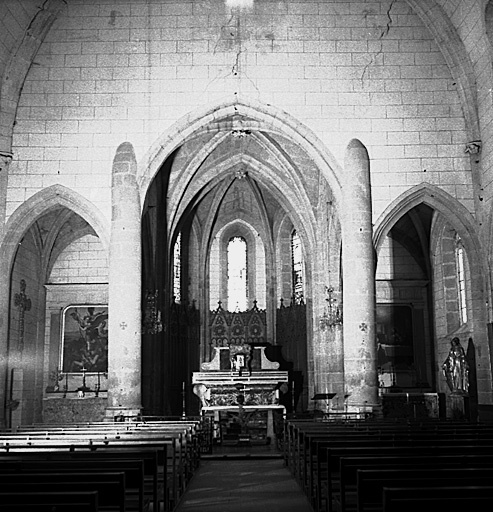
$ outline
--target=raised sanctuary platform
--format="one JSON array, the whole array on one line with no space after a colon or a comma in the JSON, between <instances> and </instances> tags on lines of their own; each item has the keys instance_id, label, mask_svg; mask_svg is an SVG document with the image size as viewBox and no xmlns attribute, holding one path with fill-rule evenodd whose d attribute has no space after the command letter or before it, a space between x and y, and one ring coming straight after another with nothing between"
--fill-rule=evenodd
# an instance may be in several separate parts
<instances>
[{"instance_id":1,"label":"raised sanctuary platform","mask_svg":"<svg viewBox=\"0 0 493 512\"><path fill-rule=\"evenodd\" d=\"M216 443L254 443L275 444L275 427L276 419L284 417L285 407L279 404L280 394L287 391L288 383L288 372L279 370L279 363L268 360L265 354L265 346L257 347L247 344L224 347L214 347L214 358L209 362L203 363L201 367L203 371L193 373L192 378L195 393L201 401L201 414L214 417L214 439Z\"/></svg>"}]
</instances>

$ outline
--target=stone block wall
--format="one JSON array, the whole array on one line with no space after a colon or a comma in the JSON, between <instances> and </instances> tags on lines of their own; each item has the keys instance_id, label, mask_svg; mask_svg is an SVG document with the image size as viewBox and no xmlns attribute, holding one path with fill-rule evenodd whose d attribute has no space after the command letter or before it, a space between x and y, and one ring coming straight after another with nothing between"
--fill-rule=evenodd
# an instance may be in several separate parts
<instances>
[{"instance_id":1,"label":"stone block wall","mask_svg":"<svg viewBox=\"0 0 493 512\"><path fill-rule=\"evenodd\" d=\"M57 283L64 284L73 283L77 284L86 283L99 283L108 281L108 267L107 254L98 238L93 235L86 235L71 244L60 254L51 270L49 281L52 285Z\"/></svg>"},{"instance_id":2,"label":"stone block wall","mask_svg":"<svg viewBox=\"0 0 493 512\"><path fill-rule=\"evenodd\" d=\"M42 346L39 339L39 329L43 330L38 323L38 318L44 307L44 292L42 288L43 283L41 277L41 256L35 239L31 230L24 237L17 252L17 256L11 278L12 293L10 299L9 348L10 352L7 390L12 389L10 398L14 400L22 399L16 409L12 409L12 418L13 424L32 422L40 410L41 403L36 388L42 373ZM21 289L21 279L25 284L25 290ZM22 301L24 305L20 305L18 299Z\"/></svg>"},{"instance_id":3,"label":"stone block wall","mask_svg":"<svg viewBox=\"0 0 493 512\"><path fill-rule=\"evenodd\" d=\"M118 145L126 139L134 145L140 162L155 142L173 123L196 108L235 97L245 97L277 106L313 130L340 162L347 142L356 136L368 147L371 160L375 218L395 197L423 180L440 186L473 211L470 163L463 151L467 136L456 84L434 38L406 1L387 2L314 2L270 1L254 2L253 10L230 13L222 0L147 3L142 1L129 3L122 0L109 5L97 2L69 2L46 37L27 76L17 112L13 144L15 156L9 178L7 215L40 188L57 182L74 189L95 203L109 217L109 195L111 160Z\"/></svg>"}]
</instances>

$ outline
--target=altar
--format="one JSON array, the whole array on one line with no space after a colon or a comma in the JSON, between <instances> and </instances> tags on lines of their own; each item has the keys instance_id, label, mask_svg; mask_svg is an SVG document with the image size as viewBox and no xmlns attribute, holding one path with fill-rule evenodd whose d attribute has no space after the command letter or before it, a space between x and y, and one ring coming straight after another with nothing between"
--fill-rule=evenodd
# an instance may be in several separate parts
<instances>
[{"instance_id":1,"label":"altar","mask_svg":"<svg viewBox=\"0 0 493 512\"><path fill-rule=\"evenodd\" d=\"M212 417L214 426L213 435L213 440L224 445L232 444L237 445L245 444L249 445L270 444L274 447L276 446L276 425L280 425L284 419L285 415L285 408L281 405L262 405L252 406L232 405L230 406L215 406L205 407L201 410L203 415Z\"/></svg>"},{"instance_id":2,"label":"altar","mask_svg":"<svg viewBox=\"0 0 493 512\"><path fill-rule=\"evenodd\" d=\"M219 444L267 444L276 445L276 424L281 424L285 413L285 407L279 404L280 394L288 391L288 371L279 371L279 363L271 361L265 356L265 346L256 346L248 344L232 345L225 347L215 347L212 360L201 365L201 372L194 372L192 376L193 391L201 401L201 415L211 416L214 422L214 441Z\"/></svg>"}]
</instances>

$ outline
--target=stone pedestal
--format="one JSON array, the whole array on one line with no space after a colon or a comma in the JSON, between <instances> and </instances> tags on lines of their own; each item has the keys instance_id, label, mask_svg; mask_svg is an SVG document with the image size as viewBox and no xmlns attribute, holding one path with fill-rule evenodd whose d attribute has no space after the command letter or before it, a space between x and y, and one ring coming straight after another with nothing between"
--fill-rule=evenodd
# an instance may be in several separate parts
<instances>
[{"instance_id":1,"label":"stone pedestal","mask_svg":"<svg viewBox=\"0 0 493 512\"><path fill-rule=\"evenodd\" d=\"M104 420L107 402L106 393L100 394L105 396L95 397L93 392L90 396L80 398L76 392L68 392L65 397L60 396L62 393L55 393L43 399L43 423L49 424L62 423L99 422Z\"/></svg>"},{"instance_id":2,"label":"stone pedestal","mask_svg":"<svg viewBox=\"0 0 493 512\"><path fill-rule=\"evenodd\" d=\"M446 414L447 418L454 419L469 419L470 415L469 408L469 396L465 394L452 393L446 397Z\"/></svg>"}]
</instances>

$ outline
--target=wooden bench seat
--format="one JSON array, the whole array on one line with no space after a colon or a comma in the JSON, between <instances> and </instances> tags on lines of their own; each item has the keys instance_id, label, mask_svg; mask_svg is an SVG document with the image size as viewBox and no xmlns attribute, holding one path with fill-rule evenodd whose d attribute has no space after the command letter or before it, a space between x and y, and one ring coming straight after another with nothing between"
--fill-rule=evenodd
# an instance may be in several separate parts
<instances>
[{"instance_id":1,"label":"wooden bench seat","mask_svg":"<svg viewBox=\"0 0 493 512\"><path fill-rule=\"evenodd\" d=\"M318 508L320 504L322 482L332 476L333 484L338 482L333 477L338 474L340 457L346 454L361 455L365 453L379 455L377 454L394 453L407 454L418 453L425 454L429 452L436 453L441 448L443 453L453 453L455 447L463 445L462 454L467 450L472 454L487 449L489 454L493 452L493 441L485 443L474 440L468 440L463 444L453 444L450 440L437 438L432 441L428 440L407 440L400 442L372 439L367 442L361 441L354 442L350 440L346 442L320 443L317 448L316 455L304 462L304 470L303 487L308 496L312 496Z\"/></svg>"},{"instance_id":2,"label":"wooden bench seat","mask_svg":"<svg viewBox=\"0 0 493 512\"><path fill-rule=\"evenodd\" d=\"M64 465L90 469L106 468L109 472L119 465L123 470L128 460L142 464L143 477L143 482L138 484L142 489L142 498L140 494L141 490L137 489L139 502L143 505L147 501L153 503L156 508L160 501L168 503L168 492L166 488L167 481L161 482L158 468L159 462L163 460L162 447L149 447L141 448L128 446L123 450L113 450L109 448L95 451L72 451L68 450L44 451L40 452L34 449L21 452L10 452L6 454L0 454L1 465L7 468L7 463L12 467L34 466L46 467L55 467Z\"/></svg>"},{"instance_id":3,"label":"wooden bench seat","mask_svg":"<svg viewBox=\"0 0 493 512\"><path fill-rule=\"evenodd\" d=\"M98 512L98 493L94 491L90 492L27 492L25 490L18 492L0 492L0 512Z\"/></svg>"},{"instance_id":4,"label":"wooden bench seat","mask_svg":"<svg viewBox=\"0 0 493 512\"><path fill-rule=\"evenodd\" d=\"M493 486L462 486L452 487L444 486L427 488L419 487L405 487L383 488L383 512L436 512L439 510L445 510L446 512L483 511L491 510L493 503Z\"/></svg>"},{"instance_id":5,"label":"wooden bench seat","mask_svg":"<svg viewBox=\"0 0 493 512\"><path fill-rule=\"evenodd\" d=\"M189 420L182 418L169 421L160 419L155 421L95 422L79 424L40 425L22 426L9 432L5 431L0 433L0 458L11 457L51 460L69 457L103 460L116 457L114 453L119 453L118 457L140 458L148 451L154 452L154 461L144 459L144 499L138 497L136 509L141 510L145 505L144 501L149 497L154 510L171 510L183 494L192 476L200 463L200 437L202 421L199 417Z\"/></svg>"},{"instance_id":6,"label":"wooden bench seat","mask_svg":"<svg viewBox=\"0 0 493 512\"><path fill-rule=\"evenodd\" d=\"M15 475L28 473L45 475L49 473L78 474L83 473L96 474L118 472L122 472L125 476L125 496L126 510L142 512L148 509L153 496L144 497L144 460L121 459L115 460L106 458L90 459L45 460L41 459L22 459L2 458L0 462L0 475Z\"/></svg>"},{"instance_id":7,"label":"wooden bench seat","mask_svg":"<svg viewBox=\"0 0 493 512\"><path fill-rule=\"evenodd\" d=\"M51 479L45 480L39 474L27 476L23 475L15 475L11 476L3 475L0 481L0 493L6 493L10 492L15 493L37 493L44 492L49 493L66 492L91 492L96 491L98 495L98 508L100 512L125 512L125 485L123 473L111 473L100 479L94 478L87 474L81 476L80 480L73 479L71 475L67 474L65 478L59 480Z\"/></svg>"},{"instance_id":8,"label":"wooden bench seat","mask_svg":"<svg viewBox=\"0 0 493 512\"><path fill-rule=\"evenodd\" d=\"M425 488L434 487L477 486L487 486L493 483L493 468L439 468L435 467L431 469L422 468L416 469L373 469L357 470L357 502L354 507L346 507L344 511L353 510L360 512L380 512L383 508L383 487L416 487Z\"/></svg>"},{"instance_id":9,"label":"wooden bench seat","mask_svg":"<svg viewBox=\"0 0 493 512\"><path fill-rule=\"evenodd\" d=\"M463 456L462 455L422 455L359 457L341 457L338 477L339 479L339 492L330 497L334 501L336 510L341 511L350 508L351 499L356 505L357 474L359 469L393 470L412 469L428 470L430 468L437 469L444 468L460 469L473 467L474 468L493 468L493 456L489 455L474 455L472 454Z\"/></svg>"},{"instance_id":10,"label":"wooden bench seat","mask_svg":"<svg viewBox=\"0 0 493 512\"><path fill-rule=\"evenodd\" d=\"M434 455L438 456L451 454L462 455L474 454L479 455L488 455L493 456L493 446L487 447L476 445L462 445L438 444L434 446L359 446L357 447L353 446L330 448L325 449L324 464L319 459L317 468L314 478L315 485L313 491L314 495L314 507L317 511L322 509L323 498L326 497L326 510L330 511L333 510L333 497L339 490L339 467L341 457L367 456L368 457L391 456L398 457L418 455Z\"/></svg>"},{"instance_id":11,"label":"wooden bench seat","mask_svg":"<svg viewBox=\"0 0 493 512\"><path fill-rule=\"evenodd\" d=\"M76 453L87 454L117 452L125 453L130 452L152 450L157 453L157 477L152 476L152 480L148 479L149 485L157 486L157 490L153 494L157 494L157 498L153 499L154 503L163 502L165 510L174 506L182 495L191 477L195 463L191 463L182 447L182 439L179 435L175 437L166 438L159 436L148 438L146 436L128 437L113 440L109 439L99 439L95 438L88 441L87 438L65 437L59 440L55 439L34 438L23 442L10 437L8 445L0 446L0 454L24 454L33 453L35 457L40 454L67 453Z\"/></svg>"},{"instance_id":12,"label":"wooden bench seat","mask_svg":"<svg viewBox=\"0 0 493 512\"><path fill-rule=\"evenodd\" d=\"M399 424L401 423L371 420L367 421L335 423L320 421L294 420L285 423L283 448L286 463L316 510L332 510L336 504L341 509L341 499L344 506L344 496L340 495L340 484L344 490L346 485L355 489L355 482L348 483L344 480L340 482L339 460L343 457L365 456L375 458L381 455L401 457L415 455L425 456L431 453L435 455L457 454L461 455L472 454L493 455L493 425L480 425L463 422L433 422Z\"/></svg>"}]
</instances>

